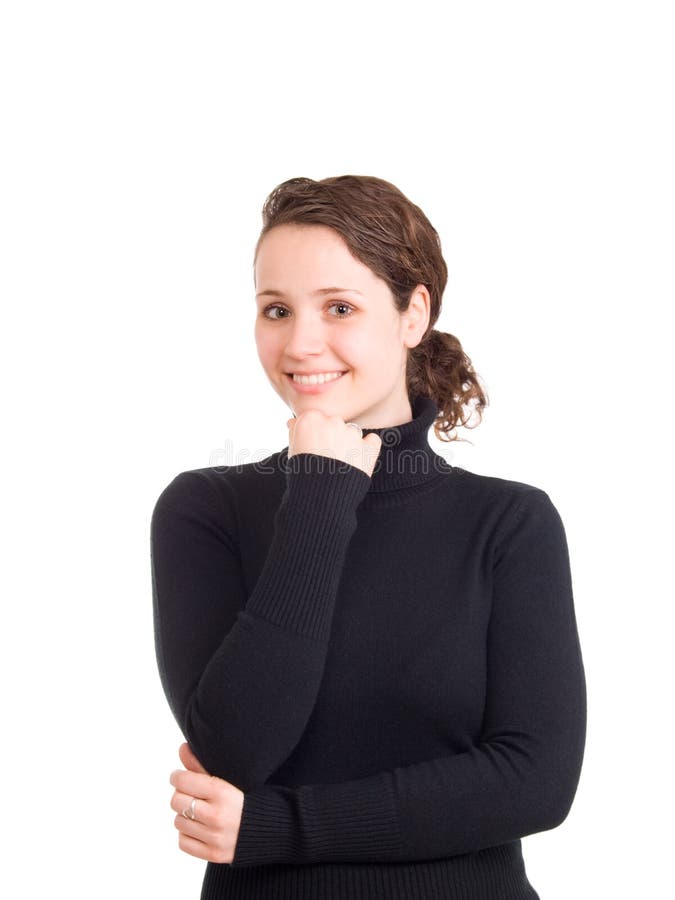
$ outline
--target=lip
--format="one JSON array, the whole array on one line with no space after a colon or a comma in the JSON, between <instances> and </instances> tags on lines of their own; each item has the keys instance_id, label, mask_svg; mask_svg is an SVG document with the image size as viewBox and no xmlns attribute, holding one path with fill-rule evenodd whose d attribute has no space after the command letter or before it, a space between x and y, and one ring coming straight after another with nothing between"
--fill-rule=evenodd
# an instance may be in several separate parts
<instances>
[{"instance_id":1,"label":"lip","mask_svg":"<svg viewBox=\"0 0 675 900\"><path fill-rule=\"evenodd\" d=\"M286 377L294 390L302 394L318 394L330 389L331 387L340 382L348 370L347 369L340 377L321 384L303 384L294 382L292 374L285 374Z\"/></svg>"}]
</instances>

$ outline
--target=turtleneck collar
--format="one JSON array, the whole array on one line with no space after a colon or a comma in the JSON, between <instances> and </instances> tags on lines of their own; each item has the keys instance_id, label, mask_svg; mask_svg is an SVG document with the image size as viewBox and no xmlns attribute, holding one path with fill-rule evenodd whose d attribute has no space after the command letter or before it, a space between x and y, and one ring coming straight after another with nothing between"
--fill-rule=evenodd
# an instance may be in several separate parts
<instances>
[{"instance_id":1,"label":"turtleneck collar","mask_svg":"<svg viewBox=\"0 0 675 900\"><path fill-rule=\"evenodd\" d=\"M363 434L375 433L381 438L382 446L372 475L368 495L410 488L437 478L440 474L452 471L452 466L448 463L431 448L428 441L428 432L440 412L433 399L419 394L411 402L412 420L398 425L379 428L363 428Z\"/></svg>"},{"instance_id":2,"label":"turtleneck collar","mask_svg":"<svg viewBox=\"0 0 675 900\"><path fill-rule=\"evenodd\" d=\"M377 428L363 427L363 434L375 433L379 435L382 442L379 455L372 474L368 491L359 507L363 509L383 509L400 503L417 494L422 484L432 488L432 483L442 475L454 472L454 467L432 449L428 441L428 432L440 412L433 399L419 394L411 403L412 420L401 424ZM282 468L288 464L288 449L286 446L278 455Z\"/></svg>"}]
</instances>

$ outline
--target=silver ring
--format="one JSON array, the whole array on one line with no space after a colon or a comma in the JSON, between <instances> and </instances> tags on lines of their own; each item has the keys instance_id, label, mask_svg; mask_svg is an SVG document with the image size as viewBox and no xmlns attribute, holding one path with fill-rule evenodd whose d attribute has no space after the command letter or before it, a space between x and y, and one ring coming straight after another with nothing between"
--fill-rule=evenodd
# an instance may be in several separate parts
<instances>
[{"instance_id":1,"label":"silver ring","mask_svg":"<svg viewBox=\"0 0 675 900\"><path fill-rule=\"evenodd\" d=\"M193 798L190 805L189 809L187 808L182 811L182 815L186 818L193 820L196 818L195 812L196 802L196 798Z\"/></svg>"},{"instance_id":2,"label":"silver ring","mask_svg":"<svg viewBox=\"0 0 675 900\"><path fill-rule=\"evenodd\" d=\"M357 423L353 422L347 422L345 424L358 430L360 434L361 438L363 435L363 430L361 426Z\"/></svg>"}]
</instances>

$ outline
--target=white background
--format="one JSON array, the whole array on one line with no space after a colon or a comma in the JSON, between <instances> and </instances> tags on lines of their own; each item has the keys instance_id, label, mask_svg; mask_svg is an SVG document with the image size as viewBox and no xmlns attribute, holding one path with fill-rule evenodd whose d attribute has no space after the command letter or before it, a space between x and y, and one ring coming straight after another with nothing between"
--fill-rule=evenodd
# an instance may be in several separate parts
<instances>
[{"instance_id":1,"label":"white background","mask_svg":"<svg viewBox=\"0 0 675 900\"><path fill-rule=\"evenodd\" d=\"M561 827L522 840L528 875L543 899L666 897L672 889L672 580L672 336L674 220L673 31L666 2L413 3L257 4L126 2L22 2L4 3L0 14L2 369L4 431L2 473L3 538L2 769L3 883L16 876L11 896L198 898L205 863L178 850L168 779L182 739L162 693L153 652L148 520L159 492L180 471L235 459L258 459L286 445L288 411L268 384L254 352L252 258L264 198L276 184L296 175L373 174L391 181L424 210L441 235L450 275L438 328L455 333L486 383L491 404L467 444L434 446L455 465L540 486L549 493L566 523L588 691L588 736L582 776L571 812Z\"/></svg>"}]
</instances>

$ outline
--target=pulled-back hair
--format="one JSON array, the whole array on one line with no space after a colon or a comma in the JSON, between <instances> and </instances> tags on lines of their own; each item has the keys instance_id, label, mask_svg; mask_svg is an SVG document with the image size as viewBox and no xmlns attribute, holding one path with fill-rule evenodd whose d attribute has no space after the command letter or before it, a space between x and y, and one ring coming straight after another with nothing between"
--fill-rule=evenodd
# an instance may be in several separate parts
<instances>
[{"instance_id":1,"label":"pulled-back hair","mask_svg":"<svg viewBox=\"0 0 675 900\"><path fill-rule=\"evenodd\" d=\"M441 311L442 296L447 282L447 267L442 255L439 235L420 208L414 204L393 184L373 176L344 175L317 180L302 177L292 178L276 186L265 200L262 211L263 227L255 248L254 265L262 239L273 227L285 224L317 224L330 227L340 234L353 255L387 283L393 295L396 308L400 314L407 309L414 289L421 283L430 293L430 317L427 329L420 343L408 351L406 378L409 402L419 394L433 398L440 410L433 427L437 437L444 441L459 440L458 436L450 433L458 426L476 427L468 423L474 410L480 423L488 397L459 341L454 335L432 329Z\"/></svg>"}]
</instances>

